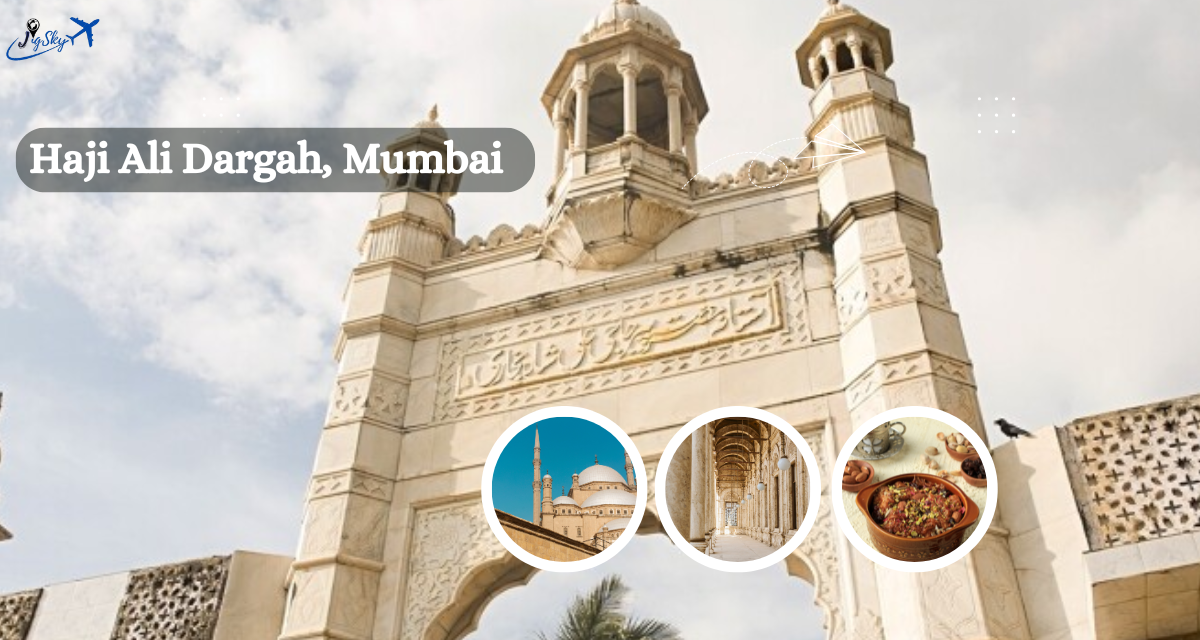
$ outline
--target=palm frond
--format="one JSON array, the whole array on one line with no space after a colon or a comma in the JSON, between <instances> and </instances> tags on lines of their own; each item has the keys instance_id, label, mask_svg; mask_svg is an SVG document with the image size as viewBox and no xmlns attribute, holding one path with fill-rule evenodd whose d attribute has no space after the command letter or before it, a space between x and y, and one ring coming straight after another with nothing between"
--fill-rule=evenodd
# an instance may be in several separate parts
<instances>
[{"instance_id":1,"label":"palm frond","mask_svg":"<svg viewBox=\"0 0 1200 640\"><path fill-rule=\"evenodd\" d=\"M608 576L593 590L574 599L556 633L556 640L618 640L624 619L619 610L627 589L618 576Z\"/></svg>"},{"instance_id":2,"label":"palm frond","mask_svg":"<svg viewBox=\"0 0 1200 640\"><path fill-rule=\"evenodd\" d=\"M682 640L679 632L671 624L653 619L639 620L629 620L620 610L628 589L617 575L611 575L604 578L598 586L585 594L576 596L569 607L554 636L554 640ZM549 640L540 631L536 636L536 640Z\"/></svg>"},{"instance_id":3,"label":"palm frond","mask_svg":"<svg viewBox=\"0 0 1200 640\"><path fill-rule=\"evenodd\" d=\"M649 619L633 620L626 623L621 635L622 640L681 640L680 633L670 624L659 620Z\"/></svg>"}]
</instances>

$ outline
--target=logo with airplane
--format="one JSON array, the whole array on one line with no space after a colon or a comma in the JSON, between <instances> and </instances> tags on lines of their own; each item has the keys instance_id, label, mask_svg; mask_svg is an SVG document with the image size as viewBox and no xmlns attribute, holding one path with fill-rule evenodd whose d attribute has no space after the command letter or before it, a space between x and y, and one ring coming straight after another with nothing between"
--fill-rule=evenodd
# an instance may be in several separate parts
<instances>
[{"instance_id":1,"label":"logo with airplane","mask_svg":"<svg viewBox=\"0 0 1200 640\"><path fill-rule=\"evenodd\" d=\"M89 48L93 46L93 29L98 23L99 19L88 22L72 16L70 20L80 27L79 31L71 35L60 35L56 29L45 32L42 36L37 36L42 24L34 17L26 21L24 33L10 44L6 52L6 57L10 60L16 61L29 59L53 51L61 52L67 44L75 45L75 39L82 35L86 35ZM14 57L13 52L15 44L18 56Z\"/></svg>"}]
</instances>

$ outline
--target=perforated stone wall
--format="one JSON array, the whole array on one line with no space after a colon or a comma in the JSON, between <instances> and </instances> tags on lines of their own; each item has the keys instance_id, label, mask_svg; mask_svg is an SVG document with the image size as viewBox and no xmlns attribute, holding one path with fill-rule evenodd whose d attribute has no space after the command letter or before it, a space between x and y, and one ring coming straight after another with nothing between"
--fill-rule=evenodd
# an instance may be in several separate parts
<instances>
[{"instance_id":1,"label":"perforated stone wall","mask_svg":"<svg viewBox=\"0 0 1200 640\"><path fill-rule=\"evenodd\" d=\"M21 592L0 596L0 640L25 640L37 609L43 591L39 590Z\"/></svg>"},{"instance_id":2,"label":"perforated stone wall","mask_svg":"<svg viewBox=\"0 0 1200 640\"><path fill-rule=\"evenodd\" d=\"M1076 420L1057 429L1076 499L1092 551L1179 534L1200 532L1200 395L1149 405Z\"/></svg>"},{"instance_id":3,"label":"perforated stone wall","mask_svg":"<svg viewBox=\"0 0 1200 640\"><path fill-rule=\"evenodd\" d=\"M230 557L216 557L141 570L132 574L111 636L112 640L212 640L229 571Z\"/></svg>"}]
</instances>

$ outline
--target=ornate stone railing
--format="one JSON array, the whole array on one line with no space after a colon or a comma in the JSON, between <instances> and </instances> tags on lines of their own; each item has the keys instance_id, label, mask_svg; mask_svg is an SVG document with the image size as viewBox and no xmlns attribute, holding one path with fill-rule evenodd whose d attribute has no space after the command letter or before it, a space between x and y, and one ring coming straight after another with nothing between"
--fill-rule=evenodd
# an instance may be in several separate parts
<instances>
[{"instance_id":1,"label":"ornate stone railing","mask_svg":"<svg viewBox=\"0 0 1200 640\"><path fill-rule=\"evenodd\" d=\"M1072 487L1091 549L1097 550L1185 533L1200 533L1200 395L1078 419L1057 429Z\"/></svg>"},{"instance_id":2,"label":"ornate stone railing","mask_svg":"<svg viewBox=\"0 0 1200 640\"><path fill-rule=\"evenodd\" d=\"M615 142L591 148L586 151L585 173L588 174L617 169L627 165L637 165L647 171L664 177L677 179L681 185L691 177L687 161L682 155L671 153L640 140L621 139Z\"/></svg>"}]
</instances>

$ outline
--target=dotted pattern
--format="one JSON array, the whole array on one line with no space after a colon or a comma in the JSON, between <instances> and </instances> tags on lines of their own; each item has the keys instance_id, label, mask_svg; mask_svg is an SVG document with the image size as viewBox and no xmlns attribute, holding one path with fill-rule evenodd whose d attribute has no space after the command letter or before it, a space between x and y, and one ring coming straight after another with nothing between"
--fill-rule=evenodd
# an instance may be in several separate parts
<instances>
[{"instance_id":1,"label":"dotted pattern","mask_svg":"<svg viewBox=\"0 0 1200 640\"><path fill-rule=\"evenodd\" d=\"M977 99L978 106L977 113L978 126L977 133L982 134L990 131L995 134L1006 133L1017 134L1016 123L1017 114L1015 108L1016 97L1012 97L1007 100L1003 100L998 96L993 97L992 104L988 104L980 95Z\"/></svg>"}]
</instances>

